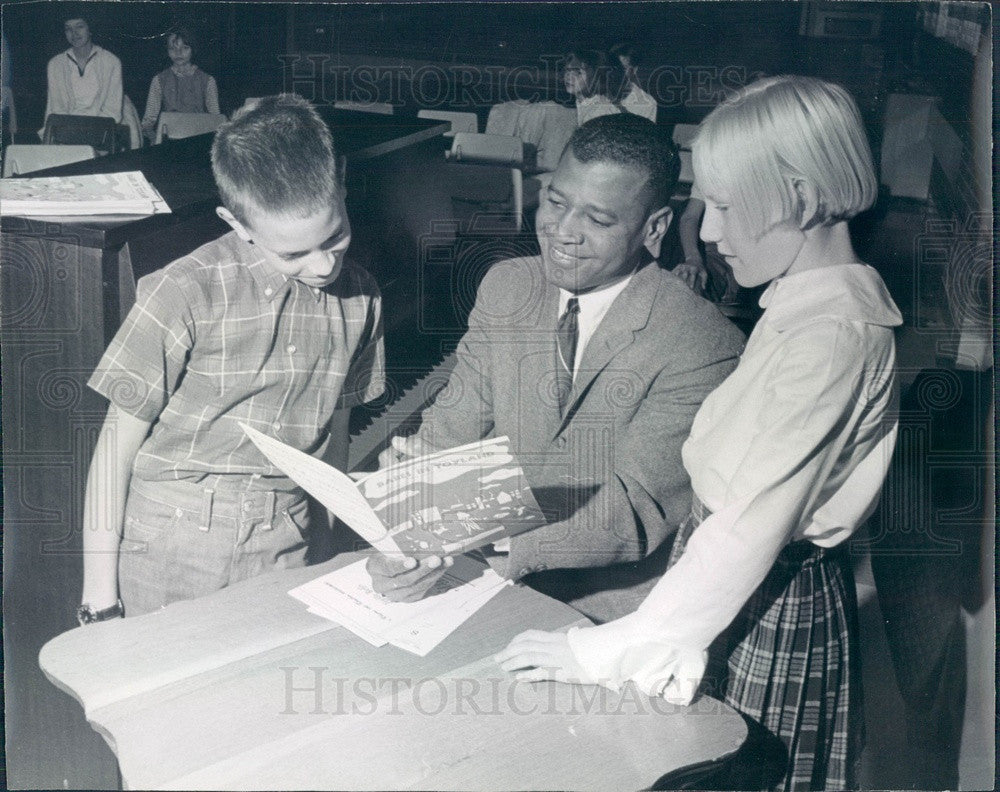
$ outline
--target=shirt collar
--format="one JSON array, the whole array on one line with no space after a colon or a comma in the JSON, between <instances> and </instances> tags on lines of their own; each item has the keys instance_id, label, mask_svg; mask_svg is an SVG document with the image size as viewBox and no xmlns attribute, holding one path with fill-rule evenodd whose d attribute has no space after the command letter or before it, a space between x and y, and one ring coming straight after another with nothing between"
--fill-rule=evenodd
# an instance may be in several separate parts
<instances>
[{"instance_id":1,"label":"shirt collar","mask_svg":"<svg viewBox=\"0 0 1000 792\"><path fill-rule=\"evenodd\" d=\"M772 282L760 297L760 306L766 310L763 319L779 332L819 318L833 317L888 327L902 325L902 317L877 271L865 264L846 264L816 268L785 276Z\"/></svg>"},{"instance_id":2,"label":"shirt collar","mask_svg":"<svg viewBox=\"0 0 1000 792\"><path fill-rule=\"evenodd\" d=\"M71 47L66 50L67 57L76 65L78 69L82 66L85 67L89 62L95 58L98 52L102 49L99 45L92 43L92 47L91 52L88 56L82 63L76 60L73 54L73 48Z\"/></svg>"},{"instance_id":3,"label":"shirt collar","mask_svg":"<svg viewBox=\"0 0 1000 792\"><path fill-rule=\"evenodd\" d=\"M322 297L324 289L312 287L277 272L269 266L254 245L243 240L235 232L231 232L238 250L237 255L239 261L243 262L260 289L261 294L266 300L272 301L289 289L295 288L306 292L318 303ZM339 282L344 273L342 272L334 283ZM326 290L332 287L332 283Z\"/></svg>"},{"instance_id":4,"label":"shirt collar","mask_svg":"<svg viewBox=\"0 0 1000 792\"><path fill-rule=\"evenodd\" d=\"M601 289L595 290L580 294L574 294L561 288L559 290L559 316L563 313L570 298L576 297L580 307L581 314L591 315L604 311L628 285L634 274L634 272L621 280Z\"/></svg>"}]
</instances>

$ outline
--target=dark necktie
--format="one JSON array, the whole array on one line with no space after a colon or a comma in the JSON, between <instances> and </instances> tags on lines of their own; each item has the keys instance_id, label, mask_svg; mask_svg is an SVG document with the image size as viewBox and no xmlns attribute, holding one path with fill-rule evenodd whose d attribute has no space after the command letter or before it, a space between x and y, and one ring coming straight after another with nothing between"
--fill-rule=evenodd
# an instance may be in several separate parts
<instances>
[{"instance_id":1,"label":"dark necktie","mask_svg":"<svg viewBox=\"0 0 1000 792\"><path fill-rule=\"evenodd\" d=\"M571 297L568 301L565 311L559 319L556 330L556 377L557 395L561 414L564 411L572 388L574 363L578 339L578 323L579 305L577 297Z\"/></svg>"}]
</instances>

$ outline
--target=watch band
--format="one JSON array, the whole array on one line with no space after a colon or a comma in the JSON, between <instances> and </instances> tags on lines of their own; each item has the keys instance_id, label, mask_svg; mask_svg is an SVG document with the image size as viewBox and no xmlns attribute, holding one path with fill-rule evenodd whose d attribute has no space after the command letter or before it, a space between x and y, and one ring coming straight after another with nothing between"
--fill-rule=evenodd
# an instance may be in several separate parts
<instances>
[{"instance_id":1,"label":"watch band","mask_svg":"<svg viewBox=\"0 0 1000 792\"><path fill-rule=\"evenodd\" d=\"M96 610L88 603L83 603L77 608L76 615L77 620L80 625L84 625L103 621L124 616L124 605L119 597L115 604L107 608Z\"/></svg>"}]
</instances>

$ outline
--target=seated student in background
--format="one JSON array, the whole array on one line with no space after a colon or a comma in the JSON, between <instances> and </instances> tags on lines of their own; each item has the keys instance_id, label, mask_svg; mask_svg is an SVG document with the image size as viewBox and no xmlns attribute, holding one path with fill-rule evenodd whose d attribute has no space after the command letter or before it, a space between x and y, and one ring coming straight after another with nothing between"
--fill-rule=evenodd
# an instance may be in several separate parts
<instances>
[{"instance_id":1,"label":"seated student in background","mask_svg":"<svg viewBox=\"0 0 1000 792\"><path fill-rule=\"evenodd\" d=\"M563 70L563 81L567 92L574 97L577 113L577 124L581 125L594 118L604 115L626 112L621 102L629 85L625 78L625 72L619 59L602 50L575 46L567 52Z\"/></svg>"},{"instance_id":2,"label":"seated student in background","mask_svg":"<svg viewBox=\"0 0 1000 792\"><path fill-rule=\"evenodd\" d=\"M702 238L717 243L744 287L772 282L760 301L765 308L735 372L702 403L682 452L695 495L692 512L674 542L669 569L636 612L612 623L560 634L529 630L497 656L502 667L523 679L597 682L615 687L631 678L644 692L687 703L699 683L782 739L789 753L781 789L851 789L862 715L857 664L857 605L846 541L875 507L893 450L897 428L893 330L902 320L879 274L855 257L846 221L872 204L878 191L871 156L856 104L844 90L813 78L786 76L759 80L716 108L704 121L693 146L695 175L707 196Z\"/></svg>"},{"instance_id":3,"label":"seated student in background","mask_svg":"<svg viewBox=\"0 0 1000 792\"><path fill-rule=\"evenodd\" d=\"M640 51L635 45L628 43L621 43L611 48L611 54L618 58L623 68L628 85L626 92L621 101L622 107L629 112L645 117L652 121L656 121L658 108L655 99L642 88L639 73L642 59Z\"/></svg>"},{"instance_id":4,"label":"seated student in background","mask_svg":"<svg viewBox=\"0 0 1000 792\"><path fill-rule=\"evenodd\" d=\"M64 19L64 32L70 48L49 60L47 68L47 97L45 118L52 114L61 114L108 117L129 127L131 146L135 148L141 145L138 120L134 107L123 93L121 63L117 57L93 42L89 20L82 15L71 12ZM40 137L44 132L44 126L39 132Z\"/></svg>"},{"instance_id":5,"label":"seated student in background","mask_svg":"<svg viewBox=\"0 0 1000 792\"><path fill-rule=\"evenodd\" d=\"M593 119L575 131L544 196L535 221L541 255L497 263L484 277L447 387L424 413L416 435L395 438L380 463L494 436L507 437L550 524L515 537L488 557L496 571L569 603L599 622L633 611L664 569L671 537L689 509L690 488L680 460L680 446L702 401L733 369L744 337L733 325L655 261L671 216L668 204L680 169L676 149L653 123L632 114L618 113ZM399 562L376 553L368 563L377 591L394 600L419 600L441 573L442 559Z\"/></svg>"},{"instance_id":6,"label":"seated student in background","mask_svg":"<svg viewBox=\"0 0 1000 792\"><path fill-rule=\"evenodd\" d=\"M309 536L308 505L303 491L266 461L237 424L241 421L342 468L347 460L349 408L378 396L383 391L384 367L380 294L371 275L343 260L352 235L344 204L343 159L337 157L329 130L309 103L294 94L266 97L219 128L212 149L212 168L223 204L216 212L233 230L139 281L136 303L88 383L111 402L90 469L86 492L82 621L102 616L144 614L176 600L200 596L271 569L303 565Z\"/></svg>"},{"instance_id":7,"label":"seated student in background","mask_svg":"<svg viewBox=\"0 0 1000 792\"><path fill-rule=\"evenodd\" d=\"M161 112L207 113L219 114L218 90L215 79L200 69L193 61L198 42L193 33L187 28L181 27L167 35L167 54L173 65L156 75L151 80L142 126L144 134L152 141L155 137L157 122Z\"/></svg>"}]
</instances>

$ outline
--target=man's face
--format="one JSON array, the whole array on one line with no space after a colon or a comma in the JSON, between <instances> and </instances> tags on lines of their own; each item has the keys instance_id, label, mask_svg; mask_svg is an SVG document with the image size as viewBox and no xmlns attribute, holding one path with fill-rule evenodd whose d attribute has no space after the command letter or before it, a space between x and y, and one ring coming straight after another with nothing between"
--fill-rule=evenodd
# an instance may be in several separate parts
<instances>
[{"instance_id":1,"label":"man's face","mask_svg":"<svg viewBox=\"0 0 1000 792\"><path fill-rule=\"evenodd\" d=\"M342 196L338 196L331 205L304 217L275 214L258 209L250 212L246 223L240 223L224 210L219 213L245 241L252 242L263 256L269 268L290 278L298 280L310 287L323 287L334 282L342 270L344 257L351 240L351 229Z\"/></svg>"},{"instance_id":2,"label":"man's face","mask_svg":"<svg viewBox=\"0 0 1000 792\"><path fill-rule=\"evenodd\" d=\"M638 168L603 161L581 162L567 149L554 175L537 213L536 225L546 279L551 283L573 293L585 292L606 286L630 274L640 262L643 248L660 239L669 219L669 210L665 208L649 214L648 175Z\"/></svg>"},{"instance_id":3,"label":"man's face","mask_svg":"<svg viewBox=\"0 0 1000 792\"><path fill-rule=\"evenodd\" d=\"M64 24L64 30L67 40L71 47L80 48L87 46L91 40L91 36L88 24L84 19L69 19Z\"/></svg>"}]
</instances>

